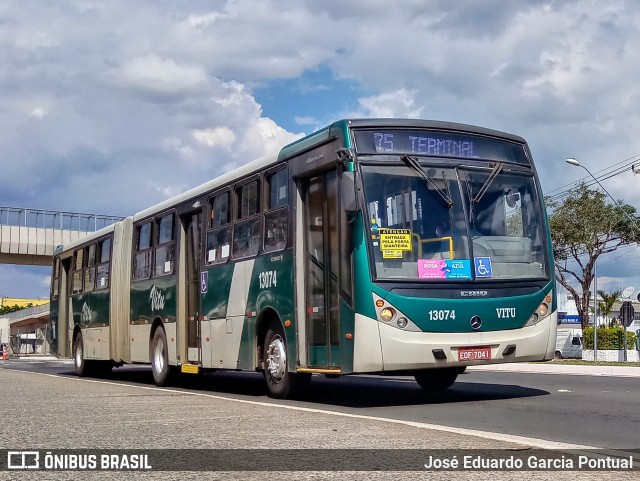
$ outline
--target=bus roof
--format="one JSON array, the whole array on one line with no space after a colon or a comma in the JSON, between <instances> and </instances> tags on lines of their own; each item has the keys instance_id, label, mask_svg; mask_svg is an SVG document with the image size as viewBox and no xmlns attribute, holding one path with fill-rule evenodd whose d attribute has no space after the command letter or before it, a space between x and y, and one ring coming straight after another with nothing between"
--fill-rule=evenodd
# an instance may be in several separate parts
<instances>
[{"instance_id":1,"label":"bus roof","mask_svg":"<svg viewBox=\"0 0 640 481\"><path fill-rule=\"evenodd\" d=\"M526 143L522 137L501 131L460 123L440 121L415 119L381 118L369 118L365 119L342 119L285 146L277 153L268 154L184 192L145 209L133 215L134 222L154 215L177 205L195 198L244 176L260 171L280 161L286 160L329 140L340 136L347 137L349 129L358 128L407 128L443 130L453 132L466 132L495 137L517 142ZM115 225L111 225L63 246L65 251L96 239L113 231Z\"/></svg>"}]
</instances>

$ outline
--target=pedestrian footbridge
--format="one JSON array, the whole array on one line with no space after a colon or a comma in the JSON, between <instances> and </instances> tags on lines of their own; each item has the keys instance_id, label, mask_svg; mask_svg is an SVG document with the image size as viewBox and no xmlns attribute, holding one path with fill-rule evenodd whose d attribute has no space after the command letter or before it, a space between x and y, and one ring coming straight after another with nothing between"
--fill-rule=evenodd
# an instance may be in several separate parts
<instances>
[{"instance_id":1,"label":"pedestrian footbridge","mask_svg":"<svg viewBox=\"0 0 640 481\"><path fill-rule=\"evenodd\" d=\"M50 265L54 249L59 245L68 243L96 230L121 220L119 217L89 214L30 209L9 207L0 207L0 264L45 265Z\"/></svg>"}]
</instances>

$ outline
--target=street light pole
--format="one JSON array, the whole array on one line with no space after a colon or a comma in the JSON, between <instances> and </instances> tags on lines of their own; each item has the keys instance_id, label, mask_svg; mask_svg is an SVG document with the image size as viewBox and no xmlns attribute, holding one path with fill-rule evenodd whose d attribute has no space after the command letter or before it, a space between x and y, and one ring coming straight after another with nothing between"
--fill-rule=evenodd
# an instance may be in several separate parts
<instances>
[{"instance_id":1,"label":"street light pole","mask_svg":"<svg viewBox=\"0 0 640 481\"><path fill-rule=\"evenodd\" d=\"M595 293L594 298L594 317L595 315L594 324L594 362L597 362L597 339L598 317L597 294L597 260L594 264L594 289ZM591 177L618 207L622 207L618 202L605 188L592 173L575 158L567 158L566 162L571 165L581 167L586 170ZM626 217L630 220L633 226L638 230L637 219L630 216L624 209L622 211ZM626 325L624 328L626 333ZM625 347L626 345L626 339L625 341Z\"/></svg>"},{"instance_id":2,"label":"street light pole","mask_svg":"<svg viewBox=\"0 0 640 481\"><path fill-rule=\"evenodd\" d=\"M598 315L597 292L597 259L594 263L594 282L593 280L594 286L594 362L598 362L598 354L597 343L598 335L597 337L598 321Z\"/></svg>"}]
</instances>

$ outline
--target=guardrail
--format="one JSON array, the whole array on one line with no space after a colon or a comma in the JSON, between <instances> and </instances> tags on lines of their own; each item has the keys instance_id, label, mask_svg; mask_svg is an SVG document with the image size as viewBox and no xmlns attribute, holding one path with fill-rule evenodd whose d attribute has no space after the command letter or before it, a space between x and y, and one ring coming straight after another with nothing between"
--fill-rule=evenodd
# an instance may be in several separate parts
<instances>
[{"instance_id":1,"label":"guardrail","mask_svg":"<svg viewBox=\"0 0 640 481\"><path fill-rule=\"evenodd\" d=\"M89 232L96 231L106 226L110 225L123 219L122 217L90 214L65 212L11 207L0 207L0 225L58 229L85 232Z\"/></svg>"}]
</instances>

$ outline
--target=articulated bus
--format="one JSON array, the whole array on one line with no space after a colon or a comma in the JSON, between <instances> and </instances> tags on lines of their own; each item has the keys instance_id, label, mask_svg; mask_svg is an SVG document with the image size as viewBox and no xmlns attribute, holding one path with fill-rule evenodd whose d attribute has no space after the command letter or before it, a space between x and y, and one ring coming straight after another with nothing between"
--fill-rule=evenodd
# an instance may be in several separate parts
<instances>
[{"instance_id":1,"label":"articulated bus","mask_svg":"<svg viewBox=\"0 0 640 481\"><path fill-rule=\"evenodd\" d=\"M78 376L109 372L112 367L132 363L150 363L155 383L163 386L175 375L221 369L263 371L270 396L283 398L305 391L313 374L336 376L361 373L411 375L426 390L448 389L467 365L548 360L554 358L557 320L552 248L540 186L528 145L521 137L489 129L447 122L392 119L340 120L285 147L276 154L259 159L56 250L53 261L51 300L51 345L60 356L72 356Z\"/></svg>"}]
</instances>

